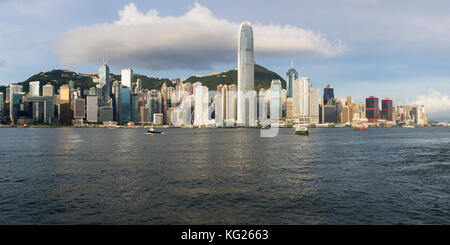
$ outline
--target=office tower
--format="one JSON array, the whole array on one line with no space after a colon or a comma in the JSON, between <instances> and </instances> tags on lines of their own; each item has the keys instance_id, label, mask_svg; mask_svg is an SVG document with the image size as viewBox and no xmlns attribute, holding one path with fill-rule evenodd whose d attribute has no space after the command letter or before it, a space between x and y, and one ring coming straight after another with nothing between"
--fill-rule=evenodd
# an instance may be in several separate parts
<instances>
[{"instance_id":1,"label":"office tower","mask_svg":"<svg viewBox=\"0 0 450 245\"><path fill-rule=\"evenodd\" d=\"M389 98L385 98L382 102L381 119L383 119L387 121L393 121L393 112L392 110L393 106L393 102Z\"/></svg>"},{"instance_id":2,"label":"office tower","mask_svg":"<svg viewBox=\"0 0 450 245\"><path fill-rule=\"evenodd\" d=\"M354 114L357 113L358 115L357 117L360 118L359 116L359 114L356 110L356 105L352 103L351 98L352 97L348 96L345 104L343 105L341 115L341 123L345 123L344 124L348 123L352 123L353 121Z\"/></svg>"},{"instance_id":3,"label":"office tower","mask_svg":"<svg viewBox=\"0 0 450 245\"><path fill-rule=\"evenodd\" d=\"M54 94L54 90L53 86L49 81L47 84L43 86L43 96L48 97L52 97Z\"/></svg>"},{"instance_id":4,"label":"office tower","mask_svg":"<svg viewBox=\"0 0 450 245\"><path fill-rule=\"evenodd\" d=\"M34 81L29 83L29 92L30 96L40 96L40 82L38 81Z\"/></svg>"},{"instance_id":5,"label":"office tower","mask_svg":"<svg viewBox=\"0 0 450 245\"><path fill-rule=\"evenodd\" d=\"M267 107L266 98L266 94L264 89L260 89L258 96L258 117L260 124L265 123L265 122L267 119Z\"/></svg>"},{"instance_id":6,"label":"office tower","mask_svg":"<svg viewBox=\"0 0 450 245\"><path fill-rule=\"evenodd\" d=\"M120 82L116 81L113 84L113 96L114 94L113 105L114 111L113 116L113 120L117 122L120 122L121 108L121 93L122 87Z\"/></svg>"},{"instance_id":7,"label":"office tower","mask_svg":"<svg viewBox=\"0 0 450 245\"><path fill-rule=\"evenodd\" d=\"M74 113L73 118L76 119L84 119L85 117L86 112L85 107L85 99L81 98L79 98L74 100Z\"/></svg>"},{"instance_id":8,"label":"office tower","mask_svg":"<svg viewBox=\"0 0 450 245\"><path fill-rule=\"evenodd\" d=\"M245 120L248 121L248 125L251 126L257 126L257 105L258 107L257 95L256 91L252 90L247 92L248 108L248 119Z\"/></svg>"},{"instance_id":9,"label":"office tower","mask_svg":"<svg viewBox=\"0 0 450 245\"><path fill-rule=\"evenodd\" d=\"M286 118L288 119L292 119L293 117L293 98L287 98L286 105Z\"/></svg>"},{"instance_id":10,"label":"office tower","mask_svg":"<svg viewBox=\"0 0 450 245\"><path fill-rule=\"evenodd\" d=\"M121 80L122 86L125 86L133 90L132 84L133 76L133 70L131 69L125 69L121 70Z\"/></svg>"},{"instance_id":11,"label":"office tower","mask_svg":"<svg viewBox=\"0 0 450 245\"><path fill-rule=\"evenodd\" d=\"M282 97L282 88L281 81L279 80L272 80L270 90L270 120L273 125L273 123L277 124L281 118L281 113L282 107L281 103Z\"/></svg>"},{"instance_id":12,"label":"office tower","mask_svg":"<svg viewBox=\"0 0 450 245\"><path fill-rule=\"evenodd\" d=\"M293 81L292 96L292 112L291 117L296 121L300 123L319 123L319 90L316 88L312 88L309 78L302 77Z\"/></svg>"},{"instance_id":13,"label":"office tower","mask_svg":"<svg viewBox=\"0 0 450 245\"><path fill-rule=\"evenodd\" d=\"M97 122L98 120L98 104L97 106L98 100L97 95L90 95L86 96L86 118L88 122Z\"/></svg>"},{"instance_id":14,"label":"office tower","mask_svg":"<svg viewBox=\"0 0 450 245\"><path fill-rule=\"evenodd\" d=\"M6 89L5 94L5 103L10 103L10 89L9 85Z\"/></svg>"},{"instance_id":15,"label":"office tower","mask_svg":"<svg viewBox=\"0 0 450 245\"><path fill-rule=\"evenodd\" d=\"M137 123L139 122L139 101L138 94L132 94L131 97L131 121Z\"/></svg>"},{"instance_id":16,"label":"office tower","mask_svg":"<svg viewBox=\"0 0 450 245\"><path fill-rule=\"evenodd\" d=\"M139 77L136 82L136 93L140 92L141 90L142 92L142 81Z\"/></svg>"},{"instance_id":17,"label":"office tower","mask_svg":"<svg viewBox=\"0 0 450 245\"><path fill-rule=\"evenodd\" d=\"M308 123L319 123L319 89L317 88L312 88L310 84L309 108Z\"/></svg>"},{"instance_id":18,"label":"office tower","mask_svg":"<svg viewBox=\"0 0 450 245\"><path fill-rule=\"evenodd\" d=\"M237 112L237 86L234 84L232 84L227 86L226 95L226 115L225 122L226 126L234 126L236 121Z\"/></svg>"},{"instance_id":19,"label":"office tower","mask_svg":"<svg viewBox=\"0 0 450 245\"><path fill-rule=\"evenodd\" d=\"M153 123L156 125L162 125L163 123L163 114L161 113L154 113L153 116Z\"/></svg>"},{"instance_id":20,"label":"office tower","mask_svg":"<svg viewBox=\"0 0 450 245\"><path fill-rule=\"evenodd\" d=\"M167 102L170 101L170 92L165 82L164 82L161 88L162 105L163 121L164 124L167 124L167 113L168 105L171 104Z\"/></svg>"},{"instance_id":21,"label":"office tower","mask_svg":"<svg viewBox=\"0 0 450 245\"><path fill-rule=\"evenodd\" d=\"M287 95L287 91L286 89L282 89L282 118L285 118L286 116L286 109Z\"/></svg>"},{"instance_id":22,"label":"office tower","mask_svg":"<svg viewBox=\"0 0 450 245\"><path fill-rule=\"evenodd\" d=\"M99 69L99 105L101 106L105 106L110 104L111 85L110 78L110 73L109 68L107 64L103 64Z\"/></svg>"},{"instance_id":23,"label":"office tower","mask_svg":"<svg viewBox=\"0 0 450 245\"><path fill-rule=\"evenodd\" d=\"M378 121L380 117L380 111L379 107L378 98L377 98L373 96L368 97L370 98L366 98L366 116L368 120L369 123L379 122Z\"/></svg>"},{"instance_id":24,"label":"office tower","mask_svg":"<svg viewBox=\"0 0 450 245\"><path fill-rule=\"evenodd\" d=\"M221 84L217 86L217 92L215 96L215 116L216 126L218 126L220 127L224 125L224 106L223 101L224 103L223 96L223 85Z\"/></svg>"},{"instance_id":25,"label":"office tower","mask_svg":"<svg viewBox=\"0 0 450 245\"><path fill-rule=\"evenodd\" d=\"M333 99L334 97L334 91L332 87L330 86L332 85L328 85L324 88L323 101L323 105L327 105L328 104L328 100Z\"/></svg>"},{"instance_id":26,"label":"office tower","mask_svg":"<svg viewBox=\"0 0 450 245\"><path fill-rule=\"evenodd\" d=\"M98 120L101 122L110 122L114 120L113 116L114 112L113 113L113 108L109 106L104 106L99 108L99 115Z\"/></svg>"},{"instance_id":27,"label":"office tower","mask_svg":"<svg viewBox=\"0 0 450 245\"><path fill-rule=\"evenodd\" d=\"M0 123L3 123L4 121L4 103L3 105L4 100L4 96L3 92L0 92Z\"/></svg>"},{"instance_id":28,"label":"office tower","mask_svg":"<svg viewBox=\"0 0 450 245\"><path fill-rule=\"evenodd\" d=\"M286 82L287 98L292 98L293 96L293 85L294 81L298 79L298 73L293 67L293 63L291 63L291 67L286 74Z\"/></svg>"},{"instance_id":29,"label":"office tower","mask_svg":"<svg viewBox=\"0 0 450 245\"><path fill-rule=\"evenodd\" d=\"M334 98L330 99L329 99L326 105L320 105L319 114L319 122L322 123L340 123L341 121L341 110L342 110L340 101Z\"/></svg>"},{"instance_id":30,"label":"office tower","mask_svg":"<svg viewBox=\"0 0 450 245\"><path fill-rule=\"evenodd\" d=\"M149 122L153 122L154 114L157 113L161 113L162 111L162 97L160 91L156 90L151 90L147 95L148 106L149 112Z\"/></svg>"},{"instance_id":31,"label":"office tower","mask_svg":"<svg viewBox=\"0 0 450 245\"><path fill-rule=\"evenodd\" d=\"M238 125L244 125L249 123L246 120L249 111L246 107L245 96L248 91L254 90L254 56L253 33L251 23L243 22L240 27L239 39L238 48L238 84L237 107L237 121Z\"/></svg>"},{"instance_id":32,"label":"office tower","mask_svg":"<svg viewBox=\"0 0 450 245\"><path fill-rule=\"evenodd\" d=\"M120 109L120 123L126 124L127 123L131 121L131 92L129 87L122 86L121 90Z\"/></svg>"},{"instance_id":33,"label":"office tower","mask_svg":"<svg viewBox=\"0 0 450 245\"><path fill-rule=\"evenodd\" d=\"M205 86L196 86L196 88L194 94L195 98L194 99L194 126L198 126L207 125L209 121L209 97L208 88Z\"/></svg>"},{"instance_id":34,"label":"office tower","mask_svg":"<svg viewBox=\"0 0 450 245\"><path fill-rule=\"evenodd\" d=\"M59 123L63 125L67 125L71 124L71 119L72 113L71 115L70 98L70 89L68 85L63 85L60 87L59 98Z\"/></svg>"},{"instance_id":35,"label":"office tower","mask_svg":"<svg viewBox=\"0 0 450 245\"><path fill-rule=\"evenodd\" d=\"M10 115L11 121L16 121L18 117L23 115L24 109L25 111L24 105L22 102L23 97L25 96L25 92L13 92L10 98Z\"/></svg>"},{"instance_id":36,"label":"office tower","mask_svg":"<svg viewBox=\"0 0 450 245\"><path fill-rule=\"evenodd\" d=\"M14 110L13 106L14 104L13 97L14 93L21 93L23 90L23 86L21 85L10 84L9 87L9 95L10 111L10 115L11 121L14 115ZM18 113L18 110L17 111Z\"/></svg>"}]
</instances>

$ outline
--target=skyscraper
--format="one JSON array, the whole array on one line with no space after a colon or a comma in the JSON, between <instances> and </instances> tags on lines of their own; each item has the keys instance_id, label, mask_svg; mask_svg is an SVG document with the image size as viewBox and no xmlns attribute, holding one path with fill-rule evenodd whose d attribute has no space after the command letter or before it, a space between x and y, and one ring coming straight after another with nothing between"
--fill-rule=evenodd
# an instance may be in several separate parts
<instances>
[{"instance_id":1,"label":"skyscraper","mask_svg":"<svg viewBox=\"0 0 450 245\"><path fill-rule=\"evenodd\" d=\"M277 124L281 118L282 107L281 102L282 98L282 88L281 81L279 80L272 80L271 84L270 93L270 120L273 125L273 123Z\"/></svg>"},{"instance_id":2,"label":"skyscraper","mask_svg":"<svg viewBox=\"0 0 450 245\"><path fill-rule=\"evenodd\" d=\"M334 91L332 87L330 86L332 85L328 85L324 88L323 99L323 105L327 105L329 100L334 98Z\"/></svg>"},{"instance_id":3,"label":"skyscraper","mask_svg":"<svg viewBox=\"0 0 450 245\"><path fill-rule=\"evenodd\" d=\"M53 96L53 85L50 84L52 83L47 83L47 84L43 86L43 96L44 96L48 97Z\"/></svg>"},{"instance_id":4,"label":"skyscraper","mask_svg":"<svg viewBox=\"0 0 450 245\"><path fill-rule=\"evenodd\" d=\"M378 122L379 117L380 119L380 114L379 103L378 98L377 98L373 96L368 97L370 98L366 98L366 116L368 120L369 123Z\"/></svg>"},{"instance_id":5,"label":"skyscraper","mask_svg":"<svg viewBox=\"0 0 450 245\"><path fill-rule=\"evenodd\" d=\"M40 82L38 81L34 81L29 83L29 92L30 96L40 96Z\"/></svg>"},{"instance_id":6,"label":"skyscraper","mask_svg":"<svg viewBox=\"0 0 450 245\"><path fill-rule=\"evenodd\" d=\"M209 120L209 109L208 111L209 100L208 87L204 86L196 86L195 94L194 119L194 125L196 126L207 125Z\"/></svg>"},{"instance_id":7,"label":"skyscraper","mask_svg":"<svg viewBox=\"0 0 450 245\"><path fill-rule=\"evenodd\" d=\"M14 114L14 110L13 95L16 93L21 93L23 90L23 86L21 85L10 84L9 87L9 93L10 111L10 115L11 121Z\"/></svg>"},{"instance_id":8,"label":"skyscraper","mask_svg":"<svg viewBox=\"0 0 450 245\"><path fill-rule=\"evenodd\" d=\"M0 123L3 123L4 119L4 108L3 106L4 96L3 92L0 92Z\"/></svg>"},{"instance_id":9,"label":"skyscraper","mask_svg":"<svg viewBox=\"0 0 450 245\"><path fill-rule=\"evenodd\" d=\"M298 72L293 68L293 64L291 62L291 67L286 74L286 82L287 82L286 86L287 94L287 98L292 98L293 94L292 89L293 91L293 82L298 79Z\"/></svg>"},{"instance_id":10,"label":"skyscraper","mask_svg":"<svg viewBox=\"0 0 450 245\"><path fill-rule=\"evenodd\" d=\"M131 69L124 69L122 70L121 71L121 79L122 85L130 88L133 93L134 91L132 86L133 74L133 70Z\"/></svg>"},{"instance_id":11,"label":"skyscraper","mask_svg":"<svg viewBox=\"0 0 450 245\"><path fill-rule=\"evenodd\" d=\"M387 98L383 100L382 101L382 105L381 118L386 120L387 121L393 121L393 110L392 112L393 104L391 99Z\"/></svg>"},{"instance_id":12,"label":"skyscraper","mask_svg":"<svg viewBox=\"0 0 450 245\"><path fill-rule=\"evenodd\" d=\"M87 101L86 102L86 117L88 122L97 122L98 120L98 104L97 106L98 100L97 95L90 95L86 96Z\"/></svg>"},{"instance_id":13,"label":"skyscraper","mask_svg":"<svg viewBox=\"0 0 450 245\"><path fill-rule=\"evenodd\" d=\"M68 86L69 85L63 85L60 87L59 100L59 122L64 125L68 125L71 124L71 115L72 117L70 106L70 90Z\"/></svg>"},{"instance_id":14,"label":"skyscraper","mask_svg":"<svg viewBox=\"0 0 450 245\"><path fill-rule=\"evenodd\" d=\"M254 55L253 34L252 27L249 22L243 22L240 27L239 39L238 48L238 85L237 108L237 121L238 125L243 125L248 124L248 116L249 110L246 106L246 98L245 96L249 90L250 91L254 90Z\"/></svg>"},{"instance_id":15,"label":"skyscraper","mask_svg":"<svg viewBox=\"0 0 450 245\"><path fill-rule=\"evenodd\" d=\"M107 64L103 64L99 69L99 87L100 91L99 98L99 105L102 106L108 105L110 101L111 87L110 77L110 73L109 68Z\"/></svg>"}]
</instances>

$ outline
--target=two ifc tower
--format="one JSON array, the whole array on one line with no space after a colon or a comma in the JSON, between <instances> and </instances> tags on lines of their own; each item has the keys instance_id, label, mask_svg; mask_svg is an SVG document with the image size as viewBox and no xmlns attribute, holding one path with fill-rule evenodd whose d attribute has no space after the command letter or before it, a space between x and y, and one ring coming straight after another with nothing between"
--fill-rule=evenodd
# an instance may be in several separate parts
<instances>
[{"instance_id":1,"label":"two ifc tower","mask_svg":"<svg viewBox=\"0 0 450 245\"><path fill-rule=\"evenodd\" d=\"M237 126L244 126L249 123L249 112L248 103L246 103L247 95L250 95L249 91L254 91L254 45L252 25L248 22L243 22L240 27L239 39L238 48L238 85L237 108Z\"/></svg>"}]
</instances>

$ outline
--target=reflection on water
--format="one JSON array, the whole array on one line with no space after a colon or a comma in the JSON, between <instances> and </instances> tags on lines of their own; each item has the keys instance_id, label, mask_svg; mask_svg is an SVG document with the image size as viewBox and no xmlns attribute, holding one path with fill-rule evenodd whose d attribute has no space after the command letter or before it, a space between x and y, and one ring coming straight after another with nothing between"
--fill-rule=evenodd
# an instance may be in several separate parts
<instances>
[{"instance_id":1,"label":"reflection on water","mask_svg":"<svg viewBox=\"0 0 450 245\"><path fill-rule=\"evenodd\" d=\"M450 131L442 128L428 128L409 130L388 128L384 129L370 129L360 132L349 129L313 129L308 137L295 136L291 129L281 129L278 138L261 138L258 129L163 129L165 135L146 135L144 129L0 129L2 141L0 148L0 224L450 224L450 213L448 208L450 165Z\"/></svg>"}]
</instances>

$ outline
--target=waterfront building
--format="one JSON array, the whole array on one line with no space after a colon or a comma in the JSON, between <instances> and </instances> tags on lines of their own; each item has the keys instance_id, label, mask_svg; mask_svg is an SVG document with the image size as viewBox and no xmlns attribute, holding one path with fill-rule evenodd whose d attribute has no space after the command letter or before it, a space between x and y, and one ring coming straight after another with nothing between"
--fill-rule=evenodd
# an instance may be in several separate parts
<instances>
[{"instance_id":1,"label":"waterfront building","mask_svg":"<svg viewBox=\"0 0 450 245\"><path fill-rule=\"evenodd\" d=\"M412 122L416 125L423 125L427 124L427 116L426 114L424 105L413 105L410 112L411 114Z\"/></svg>"},{"instance_id":2,"label":"waterfront building","mask_svg":"<svg viewBox=\"0 0 450 245\"><path fill-rule=\"evenodd\" d=\"M113 116L114 112L112 107L108 106L104 106L99 108L99 113L98 120L101 122L112 122L114 120Z\"/></svg>"},{"instance_id":3,"label":"waterfront building","mask_svg":"<svg viewBox=\"0 0 450 245\"><path fill-rule=\"evenodd\" d=\"M346 101L342 104L341 119L341 123L345 124L349 124L353 122L353 118L356 111L356 105L352 103L351 98L352 97L348 96Z\"/></svg>"},{"instance_id":4,"label":"waterfront building","mask_svg":"<svg viewBox=\"0 0 450 245\"><path fill-rule=\"evenodd\" d=\"M0 92L0 124L4 122L4 96L3 92Z\"/></svg>"},{"instance_id":5,"label":"waterfront building","mask_svg":"<svg viewBox=\"0 0 450 245\"><path fill-rule=\"evenodd\" d=\"M237 86L234 84L230 84L232 85L228 85L228 87L226 91L226 112L225 122L226 126L234 126L236 122L237 112Z\"/></svg>"},{"instance_id":6,"label":"waterfront building","mask_svg":"<svg viewBox=\"0 0 450 245\"><path fill-rule=\"evenodd\" d=\"M131 121L137 123L139 122L139 99L138 94L132 94L131 97Z\"/></svg>"},{"instance_id":7,"label":"waterfront building","mask_svg":"<svg viewBox=\"0 0 450 245\"><path fill-rule=\"evenodd\" d=\"M153 123L156 125L162 125L163 123L163 114L161 113L154 113L153 116Z\"/></svg>"},{"instance_id":8,"label":"waterfront building","mask_svg":"<svg viewBox=\"0 0 450 245\"><path fill-rule=\"evenodd\" d=\"M171 100L169 99L170 97L169 92L170 92L165 82L164 82L161 88L162 107L163 119L163 123L166 124L167 122L167 113L168 105L171 103L167 103Z\"/></svg>"},{"instance_id":9,"label":"waterfront building","mask_svg":"<svg viewBox=\"0 0 450 245\"><path fill-rule=\"evenodd\" d=\"M246 122L247 121L249 126L257 126L257 105L258 107L257 95L256 91L252 90L247 92L248 110L248 118L246 118Z\"/></svg>"},{"instance_id":10,"label":"waterfront building","mask_svg":"<svg viewBox=\"0 0 450 245\"><path fill-rule=\"evenodd\" d=\"M40 96L40 82L38 81L33 81L29 83L29 95L32 96Z\"/></svg>"},{"instance_id":11,"label":"waterfront building","mask_svg":"<svg viewBox=\"0 0 450 245\"><path fill-rule=\"evenodd\" d=\"M309 78L302 77L293 81L293 87L292 108L293 112L292 115L294 120L299 123L318 123L319 119L319 90L316 88L312 88Z\"/></svg>"},{"instance_id":12,"label":"waterfront building","mask_svg":"<svg viewBox=\"0 0 450 245\"><path fill-rule=\"evenodd\" d=\"M373 96L368 97L370 98L366 98L366 116L370 124L371 123L378 122L378 121L380 118L380 114L379 103L378 98L377 98Z\"/></svg>"},{"instance_id":13,"label":"waterfront building","mask_svg":"<svg viewBox=\"0 0 450 245\"><path fill-rule=\"evenodd\" d=\"M393 109L393 103L391 99L387 98L383 100L382 101L382 106L381 115L380 115L382 120L383 119L387 121L393 121L393 112L392 107Z\"/></svg>"},{"instance_id":14,"label":"waterfront building","mask_svg":"<svg viewBox=\"0 0 450 245\"><path fill-rule=\"evenodd\" d=\"M208 87L204 86L196 86L194 93L195 98L194 99L194 126L198 126L207 125L209 122L209 98Z\"/></svg>"},{"instance_id":15,"label":"waterfront building","mask_svg":"<svg viewBox=\"0 0 450 245\"><path fill-rule=\"evenodd\" d=\"M286 118L286 109L287 95L287 91L286 89L282 89L282 118Z\"/></svg>"},{"instance_id":16,"label":"waterfront building","mask_svg":"<svg viewBox=\"0 0 450 245\"><path fill-rule=\"evenodd\" d=\"M84 119L86 114L85 103L85 99L81 98L76 98L74 102L74 113L73 118L76 119Z\"/></svg>"},{"instance_id":17,"label":"waterfront building","mask_svg":"<svg viewBox=\"0 0 450 245\"><path fill-rule=\"evenodd\" d=\"M153 122L155 112L156 113L162 113L162 99L161 92L158 90L152 90L146 95L149 97L147 97L149 113L149 122Z\"/></svg>"},{"instance_id":18,"label":"waterfront building","mask_svg":"<svg viewBox=\"0 0 450 245\"><path fill-rule=\"evenodd\" d=\"M97 95L90 95L86 96L86 118L88 122L97 122L98 120L98 104L97 106L98 100Z\"/></svg>"},{"instance_id":19,"label":"waterfront building","mask_svg":"<svg viewBox=\"0 0 450 245\"><path fill-rule=\"evenodd\" d=\"M111 103L111 89L110 72L109 68L107 64L103 64L99 69L99 105L101 106L110 105Z\"/></svg>"},{"instance_id":20,"label":"waterfront building","mask_svg":"<svg viewBox=\"0 0 450 245\"><path fill-rule=\"evenodd\" d=\"M252 25L248 22L243 22L240 27L238 47L238 78L237 111L237 124L242 126L248 124L247 120L249 111L246 107L245 96L248 91L254 91L254 53L253 34ZM281 88L280 91L281 94Z\"/></svg>"},{"instance_id":21,"label":"waterfront building","mask_svg":"<svg viewBox=\"0 0 450 245\"><path fill-rule=\"evenodd\" d=\"M71 123L72 116L71 109L71 103L70 89L68 85L62 85L59 90L59 114L58 112L59 118L59 123L63 125L70 125Z\"/></svg>"},{"instance_id":22,"label":"waterfront building","mask_svg":"<svg viewBox=\"0 0 450 245\"><path fill-rule=\"evenodd\" d=\"M334 98L327 101L329 102L325 105L320 105L319 112L319 122L322 123L337 123L341 122L341 102Z\"/></svg>"},{"instance_id":23,"label":"waterfront building","mask_svg":"<svg viewBox=\"0 0 450 245\"><path fill-rule=\"evenodd\" d=\"M334 99L334 89L330 86L332 85L328 85L324 88L323 99L323 105L327 105L328 104L328 100L333 99Z\"/></svg>"},{"instance_id":24,"label":"waterfront building","mask_svg":"<svg viewBox=\"0 0 450 245\"><path fill-rule=\"evenodd\" d=\"M133 70L131 69L122 69L121 72L121 80L122 86L125 86L131 89L132 92L134 92L134 88L132 86L133 74Z\"/></svg>"},{"instance_id":25,"label":"waterfront building","mask_svg":"<svg viewBox=\"0 0 450 245\"><path fill-rule=\"evenodd\" d=\"M121 102L122 90L122 86L120 82L116 81L113 84L113 93L114 97L113 104L114 111L113 116L113 120L117 122L120 122L121 110Z\"/></svg>"},{"instance_id":26,"label":"waterfront building","mask_svg":"<svg viewBox=\"0 0 450 245\"><path fill-rule=\"evenodd\" d=\"M54 89L53 85L49 82L47 84L43 86L43 96L46 97L50 97L54 96Z\"/></svg>"},{"instance_id":27,"label":"waterfront building","mask_svg":"<svg viewBox=\"0 0 450 245\"><path fill-rule=\"evenodd\" d=\"M10 115L11 121L17 121L17 118L20 116L24 116L25 114L25 110L24 105L22 102L24 96L25 98L25 92L13 92L10 98Z\"/></svg>"},{"instance_id":28,"label":"waterfront building","mask_svg":"<svg viewBox=\"0 0 450 245\"><path fill-rule=\"evenodd\" d=\"M292 98L293 96L293 85L294 81L298 79L298 72L293 68L293 64L291 61L291 67L286 74L286 82L287 98Z\"/></svg>"},{"instance_id":29,"label":"waterfront building","mask_svg":"<svg viewBox=\"0 0 450 245\"><path fill-rule=\"evenodd\" d=\"M215 116L216 126L218 126L220 127L224 125L224 117L225 111L224 102L223 89L223 85L221 84L217 86L217 92L214 99L215 103Z\"/></svg>"},{"instance_id":30,"label":"waterfront building","mask_svg":"<svg viewBox=\"0 0 450 245\"><path fill-rule=\"evenodd\" d=\"M266 92L264 89L260 89L258 96L258 117L260 124L264 124L267 120L267 107L266 96Z\"/></svg>"},{"instance_id":31,"label":"waterfront building","mask_svg":"<svg viewBox=\"0 0 450 245\"><path fill-rule=\"evenodd\" d=\"M10 86L6 87L5 96L5 103L10 103L10 87L8 87Z\"/></svg>"},{"instance_id":32,"label":"waterfront building","mask_svg":"<svg viewBox=\"0 0 450 245\"><path fill-rule=\"evenodd\" d=\"M286 105L286 118L288 119L292 119L293 117L293 98L287 98Z\"/></svg>"},{"instance_id":33,"label":"waterfront building","mask_svg":"<svg viewBox=\"0 0 450 245\"><path fill-rule=\"evenodd\" d=\"M129 87L124 86L123 85L121 89L120 108L120 121L118 122L125 124L131 121L131 92Z\"/></svg>"},{"instance_id":34,"label":"waterfront building","mask_svg":"<svg viewBox=\"0 0 450 245\"><path fill-rule=\"evenodd\" d=\"M10 118L12 119L14 116L14 107L13 109L14 104L13 97L14 93L20 93L23 91L23 87L22 85L10 84L9 87L9 100L8 100L10 104Z\"/></svg>"},{"instance_id":35,"label":"waterfront building","mask_svg":"<svg viewBox=\"0 0 450 245\"><path fill-rule=\"evenodd\" d=\"M141 90L142 92L142 81L139 77L136 81L135 92L136 94L140 92Z\"/></svg>"},{"instance_id":36,"label":"waterfront building","mask_svg":"<svg viewBox=\"0 0 450 245\"><path fill-rule=\"evenodd\" d=\"M271 124L278 124L279 120L281 119L282 105L281 106L282 98L282 88L281 81L279 80L272 80L270 90L270 120Z\"/></svg>"}]
</instances>

